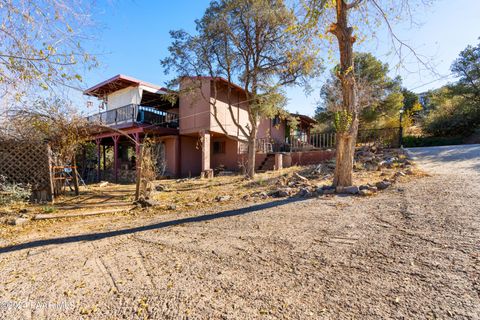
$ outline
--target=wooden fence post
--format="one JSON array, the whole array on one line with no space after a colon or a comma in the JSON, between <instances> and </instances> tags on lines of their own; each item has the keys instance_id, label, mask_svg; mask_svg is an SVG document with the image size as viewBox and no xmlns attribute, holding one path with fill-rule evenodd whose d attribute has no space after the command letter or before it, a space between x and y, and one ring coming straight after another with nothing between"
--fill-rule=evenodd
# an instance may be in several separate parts
<instances>
[{"instance_id":1,"label":"wooden fence post","mask_svg":"<svg viewBox=\"0 0 480 320\"><path fill-rule=\"evenodd\" d=\"M136 183L135 200L136 202L139 198L140 194L140 187L142 174L143 154L143 144L138 144L138 157L136 167Z\"/></svg>"},{"instance_id":2,"label":"wooden fence post","mask_svg":"<svg viewBox=\"0 0 480 320\"><path fill-rule=\"evenodd\" d=\"M76 196L80 195L79 194L78 174L77 170L76 161L76 157L75 152L74 155L72 157L72 175L74 187L74 191Z\"/></svg>"},{"instance_id":3,"label":"wooden fence post","mask_svg":"<svg viewBox=\"0 0 480 320\"><path fill-rule=\"evenodd\" d=\"M52 152L49 144L47 142L45 145L46 150L48 166L49 182L47 198L48 202L49 200L52 204L54 203L55 193L54 183L55 183L54 179L53 162Z\"/></svg>"}]
</instances>

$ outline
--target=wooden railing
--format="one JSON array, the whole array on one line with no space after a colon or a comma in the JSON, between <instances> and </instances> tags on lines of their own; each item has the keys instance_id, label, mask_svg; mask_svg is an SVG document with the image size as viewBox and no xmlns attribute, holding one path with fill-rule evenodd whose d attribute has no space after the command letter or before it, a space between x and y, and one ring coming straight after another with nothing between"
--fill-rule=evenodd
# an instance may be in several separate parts
<instances>
[{"instance_id":1,"label":"wooden railing","mask_svg":"<svg viewBox=\"0 0 480 320\"><path fill-rule=\"evenodd\" d=\"M327 132L325 133L315 133L309 134L303 133L299 135L293 135L287 138L287 144L289 144L291 151L300 151L318 149L327 149L335 147L336 139L336 134L333 132Z\"/></svg>"},{"instance_id":2,"label":"wooden railing","mask_svg":"<svg viewBox=\"0 0 480 320\"><path fill-rule=\"evenodd\" d=\"M267 153L276 152L289 152L314 150L333 149L336 145L336 132L326 132L324 133L317 133L307 134L305 133L294 135L287 137L285 143L279 143L267 138L257 139L257 152ZM357 146L374 145L389 148L399 147L400 143L400 128L384 128L380 129L366 129L358 131L357 142Z\"/></svg>"},{"instance_id":3,"label":"wooden railing","mask_svg":"<svg viewBox=\"0 0 480 320\"><path fill-rule=\"evenodd\" d=\"M160 127L177 128L179 127L179 118L178 114L173 113L161 110L152 107L130 104L125 106L96 114L87 117L88 122L99 123L105 125L113 126L131 123L138 123L155 125Z\"/></svg>"}]
</instances>

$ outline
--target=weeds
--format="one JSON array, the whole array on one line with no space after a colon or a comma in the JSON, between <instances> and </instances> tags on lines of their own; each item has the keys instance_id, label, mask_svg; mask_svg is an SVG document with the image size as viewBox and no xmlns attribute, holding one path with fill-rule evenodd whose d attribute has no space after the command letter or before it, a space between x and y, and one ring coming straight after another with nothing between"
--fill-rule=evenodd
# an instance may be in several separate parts
<instances>
[{"instance_id":1,"label":"weeds","mask_svg":"<svg viewBox=\"0 0 480 320\"><path fill-rule=\"evenodd\" d=\"M4 205L12 203L26 202L30 199L31 193L31 189L30 185L19 184L15 183L8 182L6 177L0 174L0 205Z\"/></svg>"}]
</instances>

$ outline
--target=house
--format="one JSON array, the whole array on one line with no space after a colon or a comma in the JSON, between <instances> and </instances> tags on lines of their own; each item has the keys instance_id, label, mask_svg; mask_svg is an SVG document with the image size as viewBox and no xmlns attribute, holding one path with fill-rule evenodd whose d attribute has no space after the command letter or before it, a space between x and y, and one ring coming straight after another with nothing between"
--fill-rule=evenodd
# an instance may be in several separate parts
<instances>
[{"instance_id":1,"label":"house","mask_svg":"<svg viewBox=\"0 0 480 320\"><path fill-rule=\"evenodd\" d=\"M241 124L243 128L249 121L244 89L221 78L199 77L187 77L182 79L178 98L173 102L168 98L171 92L165 88L123 75L118 75L85 90L85 94L99 99L104 110L88 117L91 122L97 124L94 139L97 146L97 179L105 179L101 172L107 171L106 149L113 148L113 167L111 179L116 181L131 180L134 175L135 161L138 149L133 141L140 142L147 138L156 142L158 162L162 167L163 175L173 177L196 176L205 171L220 167L226 170L239 171L239 166L246 158L245 154L247 150L245 133L235 124ZM304 115L295 115L299 121L299 125L294 129L290 128L288 120L278 117L261 119L258 128L257 167L265 166L265 160L276 152L291 152L292 143L302 142L308 144L311 128L314 120ZM230 110L228 104L233 106Z\"/></svg>"}]
</instances>

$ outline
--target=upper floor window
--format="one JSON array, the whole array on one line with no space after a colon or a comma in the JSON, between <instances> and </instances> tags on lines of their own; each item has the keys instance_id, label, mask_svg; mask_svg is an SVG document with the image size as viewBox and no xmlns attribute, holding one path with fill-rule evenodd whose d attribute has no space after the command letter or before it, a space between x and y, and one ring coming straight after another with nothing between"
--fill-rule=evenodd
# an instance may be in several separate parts
<instances>
[{"instance_id":1,"label":"upper floor window","mask_svg":"<svg viewBox=\"0 0 480 320\"><path fill-rule=\"evenodd\" d=\"M272 125L275 126L280 125L280 118L278 115L276 116L272 119Z\"/></svg>"}]
</instances>

